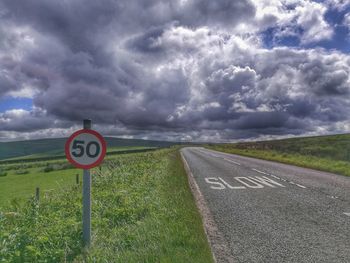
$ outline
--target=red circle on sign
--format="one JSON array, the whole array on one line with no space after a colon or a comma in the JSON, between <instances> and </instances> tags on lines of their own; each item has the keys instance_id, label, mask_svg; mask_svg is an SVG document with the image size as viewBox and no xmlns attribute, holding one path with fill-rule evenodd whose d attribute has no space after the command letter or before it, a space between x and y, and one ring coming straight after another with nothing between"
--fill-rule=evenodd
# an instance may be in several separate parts
<instances>
[{"instance_id":1,"label":"red circle on sign","mask_svg":"<svg viewBox=\"0 0 350 263\"><path fill-rule=\"evenodd\" d=\"M106 154L106 143L102 135L95 131L90 129L82 129L75 132L70 136L66 142L65 147L65 151L66 157L70 163L74 165L75 167L83 169L89 169L98 166L103 160ZM95 136L98 140L102 147L100 156L96 161L92 163L87 165L81 164L75 161L72 157L70 151L70 145L73 140L79 135L84 133L91 134Z\"/></svg>"}]
</instances>

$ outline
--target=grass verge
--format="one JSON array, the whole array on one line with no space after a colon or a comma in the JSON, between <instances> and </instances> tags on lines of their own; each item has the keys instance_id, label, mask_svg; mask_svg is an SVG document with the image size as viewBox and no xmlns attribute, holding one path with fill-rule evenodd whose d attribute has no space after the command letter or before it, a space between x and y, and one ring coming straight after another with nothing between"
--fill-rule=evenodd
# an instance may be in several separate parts
<instances>
[{"instance_id":1,"label":"grass verge","mask_svg":"<svg viewBox=\"0 0 350 263\"><path fill-rule=\"evenodd\" d=\"M201 219L188 186L187 180L178 151L174 149L145 153L119 156L106 162L101 172L95 171L93 176L92 195L92 247L87 254L81 248L81 186L76 186L59 190L46 194L37 205L33 199L29 201L23 206L13 206L0 213L0 261L11 262L36 262L40 261L51 262L75 261L100 262L212 262L211 253L202 226Z\"/></svg>"},{"instance_id":2,"label":"grass verge","mask_svg":"<svg viewBox=\"0 0 350 263\"><path fill-rule=\"evenodd\" d=\"M294 153L287 153L282 151L278 151L270 149L265 150L255 149L248 149L236 148L235 145L209 145L211 146L206 146L206 148L223 152L241 155L251 157L267 160L275 161L283 163L290 164L302 167L310 168L318 170L323 171L339 174L347 176L350 176L350 164L348 161L331 159L332 158L320 157L311 155Z\"/></svg>"}]
</instances>

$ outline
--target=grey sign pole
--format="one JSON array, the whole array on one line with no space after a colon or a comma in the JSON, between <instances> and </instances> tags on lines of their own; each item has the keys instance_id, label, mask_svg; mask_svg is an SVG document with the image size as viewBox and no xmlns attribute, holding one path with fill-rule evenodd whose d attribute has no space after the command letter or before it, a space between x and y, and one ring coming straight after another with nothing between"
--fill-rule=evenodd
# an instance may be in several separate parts
<instances>
[{"instance_id":1,"label":"grey sign pole","mask_svg":"<svg viewBox=\"0 0 350 263\"><path fill-rule=\"evenodd\" d=\"M83 172L83 213L82 217L83 225L83 239L84 247L89 247L91 242L91 181L90 170L88 169L84 169ZM86 119L83 121L83 125L84 129L91 129L91 120Z\"/></svg>"}]
</instances>

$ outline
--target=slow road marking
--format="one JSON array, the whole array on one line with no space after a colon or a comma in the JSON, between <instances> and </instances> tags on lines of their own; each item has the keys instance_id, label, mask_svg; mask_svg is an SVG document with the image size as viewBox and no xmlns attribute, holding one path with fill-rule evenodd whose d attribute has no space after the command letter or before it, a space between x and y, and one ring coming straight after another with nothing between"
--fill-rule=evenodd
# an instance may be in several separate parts
<instances>
[{"instance_id":1,"label":"slow road marking","mask_svg":"<svg viewBox=\"0 0 350 263\"><path fill-rule=\"evenodd\" d=\"M266 177L267 176L260 177L254 176L256 177L234 177L235 180L239 182L242 186L233 186L228 183L218 176L218 178L214 177L208 177L204 180L209 184L216 185L211 187L212 189L221 190L228 188L231 189L237 189L256 188L254 189L264 188L264 186L268 186L274 188L276 187L276 183L280 187L285 187L285 186L273 180ZM298 184L268 173L251 167L251 170L264 175L270 176L274 178L282 181L287 182L300 188L306 189L306 187L300 184ZM200 150L198 151L209 155L213 157L223 159L227 161L236 165L240 166L241 164L233 160L210 153ZM270 180L270 183L267 181Z\"/></svg>"},{"instance_id":2,"label":"slow road marking","mask_svg":"<svg viewBox=\"0 0 350 263\"><path fill-rule=\"evenodd\" d=\"M236 181L232 182L228 182L223 179L220 177L206 177L205 179L206 183L210 184L210 188L215 190L234 189L232 190L247 189L249 188L254 189L261 189L265 187L275 188L278 187L285 187L285 186L265 176L255 176L253 177L234 177L232 178Z\"/></svg>"}]
</instances>

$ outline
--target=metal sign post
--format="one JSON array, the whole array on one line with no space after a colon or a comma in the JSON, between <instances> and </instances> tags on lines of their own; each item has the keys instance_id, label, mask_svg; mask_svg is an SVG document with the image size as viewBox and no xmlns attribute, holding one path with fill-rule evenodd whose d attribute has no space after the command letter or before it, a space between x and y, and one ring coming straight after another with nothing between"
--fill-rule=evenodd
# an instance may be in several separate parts
<instances>
[{"instance_id":1,"label":"metal sign post","mask_svg":"<svg viewBox=\"0 0 350 263\"><path fill-rule=\"evenodd\" d=\"M83 172L83 194L82 198L83 206L82 222L83 236L83 243L85 247L89 247L91 243L91 180L90 169L84 169ZM84 119L83 124L83 128L86 129L91 129L91 120Z\"/></svg>"},{"instance_id":2,"label":"metal sign post","mask_svg":"<svg viewBox=\"0 0 350 263\"><path fill-rule=\"evenodd\" d=\"M91 120L83 120L83 129L75 132L68 139L65 145L65 151L68 161L76 167L83 169L83 192L82 199L83 208L82 219L83 241L84 247L89 247L91 243L91 180L90 169L99 165L104 159L106 152L106 143L103 137L97 132L91 129Z\"/></svg>"}]
</instances>

